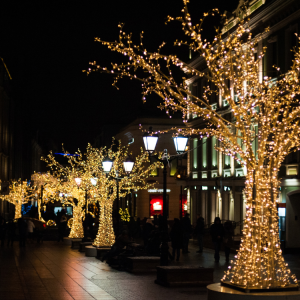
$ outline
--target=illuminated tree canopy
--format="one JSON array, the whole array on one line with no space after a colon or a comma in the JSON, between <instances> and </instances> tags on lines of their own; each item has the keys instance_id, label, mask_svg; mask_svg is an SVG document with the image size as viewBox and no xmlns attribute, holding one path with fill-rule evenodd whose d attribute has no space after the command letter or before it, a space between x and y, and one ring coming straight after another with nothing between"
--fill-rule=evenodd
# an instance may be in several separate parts
<instances>
[{"instance_id":1,"label":"illuminated tree canopy","mask_svg":"<svg viewBox=\"0 0 300 300\"><path fill-rule=\"evenodd\" d=\"M94 242L94 246L111 246L115 240L112 217L113 203L117 196L116 185L116 176L119 183L120 197L124 197L128 193L142 189L153 188L154 183L148 183L147 180L154 169L161 165L156 163L149 165L148 154L142 151L139 155L135 157L135 164L130 174L126 174L123 167L123 163L129 155L128 146L122 146L120 142L118 143L113 142L110 148L94 148L88 145L86 153L77 152L75 156L66 156L67 164L65 165L60 164L51 153L44 159L50 168L49 174L36 174L37 178L34 182L44 182L45 202L59 200L64 205L71 205L73 208L73 222L69 238L83 238L83 233L82 220L85 211L84 207L91 203L99 203L100 210L99 219L99 227L97 236ZM113 161L113 165L109 174L103 171L102 163L107 157Z\"/></svg>"},{"instance_id":2,"label":"illuminated tree canopy","mask_svg":"<svg viewBox=\"0 0 300 300\"><path fill-rule=\"evenodd\" d=\"M5 200L15 205L15 219L21 218L22 216L22 204L28 203L28 202L32 196L33 197L34 190L28 185L27 181L23 181L19 180L12 180L9 185L9 193L10 194L3 196L3 200Z\"/></svg>"},{"instance_id":3,"label":"illuminated tree canopy","mask_svg":"<svg viewBox=\"0 0 300 300\"><path fill-rule=\"evenodd\" d=\"M291 275L282 255L278 232L278 220L276 202L279 186L278 171L285 157L290 153L300 147L299 106L300 84L299 86L300 54L299 49L294 49L295 57L289 71L283 74L278 67L274 66L278 73L277 81L260 75L260 68L266 49L259 51L257 45L261 38L252 34L247 20L241 20L235 30L224 37L217 28L215 38L210 42L202 37L202 26L206 16L219 14L217 8L205 14L198 24L193 24L187 6L188 0L183 0L184 6L181 17L175 18L168 16L168 22L175 20L180 22L188 41L175 41L176 46L186 45L205 60L206 68L200 71L173 55L162 55L164 42L156 52L148 52L143 45L143 32L139 44L135 45L132 40L132 36L123 30L123 24L119 24L120 30L119 39L111 43L96 37L96 41L123 55L127 62L112 65L111 69L93 62L87 72L104 72L114 75L114 85L124 77L140 80L142 88L143 100L145 102L148 95L154 93L161 98L160 108L165 110L167 114L178 111L182 113L184 123L182 128L174 128L175 134L192 135L201 138L215 136L218 141L215 148L239 161L247 170L245 185L247 211L240 248L235 260L222 281L246 289L290 287L297 283L295 276ZM201 96L194 95L191 91L186 77L205 77L207 83ZM232 118L224 118L224 110L215 109L211 106L210 99L213 94L227 101ZM187 122L190 114L203 120L203 128L194 128ZM253 150L252 143L257 139L259 147L256 154ZM179 81L175 73L176 68L185 76ZM254 130L257 125L258 131Z\"/></svg>"}]
</instances>

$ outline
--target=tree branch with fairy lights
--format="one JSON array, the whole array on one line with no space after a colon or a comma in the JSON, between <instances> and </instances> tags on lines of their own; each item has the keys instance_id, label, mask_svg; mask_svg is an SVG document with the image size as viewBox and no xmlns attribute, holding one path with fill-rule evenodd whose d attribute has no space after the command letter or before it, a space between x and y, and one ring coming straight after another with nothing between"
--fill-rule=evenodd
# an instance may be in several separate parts
<instances>
[{"instance_id":1,"label":"tree branch with fairy lights","mask_svg":"<svg viewBox=\"0 0 300 300\"><path fill-rule=\"evenodd\" d=\"M120 141L115 144L114 140L110 148L94 148L89 151L87 155L87 163L94 166L94 175L97 180L97 182L92 192L94 198L98 201L100 208L98 233L94 241L93 245L99 247L111 246L115 240L115 236L113 228L113 204L117 197L117 186L118 186L120 199L133 191L137 191L143 189L153 188L154 183L149 183L148 180L153 170L160 167L160 163L149 164L148 154L141 149L141 153L133 159L134 164L130 174L125 170L123 164L130 155L128 146L122 146ZM108 159L112 164L110 171L106 172L102 164Z\"/></svg>"},{"instance_id":2,"label":"tree branch with fairy lights","mask_svg":"<svg viewBox=\"0 0 300 300\"><path fill-rule=\"evenodd\" d=\"M141 153L135 157L133 169L128 175L123 168L123 163L129 155L128 146L122 146L120 142L116 144L113 140L111 147L95 148L88 145L85 155L79 151L72 156L65 152L68 164L63 166L57 161L51 152L44 160L50 168L48 175L42 175L41 181L49 183L43 188L46 193L45 200L53 201L58 200L64 205L71 205L73 208L73 221L69 238L83 238L82 218L84 217L84 206L88 206L89 203L99 203L100 212L99 215L99 226L97 235L94 241L94 245L99 247L104 246L111 246L115 240L115 236L113 228L113 203L117 196L115 176L118 175L120 193L119 197L124 197L132 191L143 189L153 188L154 183L148 183L147 181L152 171L160 166L159 162L149 165L147 153L141 150ZM103 168L103 163L108 157L112 162L112 168L108 174Z\"/></svg>"},{"instance_id":3,"label":"tree branch with fairy lights","mask_svg":"<svg viewBox=\"0 0 300 300\"><path fill-rule=\"evenodd\" d=\"M120 29L119 40L112 42L103 41L99 38L94 39L111 50L123 55L127 62L112 65L111 69L100 66L94 61L86 72L102 72L114 75L114 86L124 77L140 80L142 88L143 101L153 92L161 98L160 108L165 109L167 114L178 111L182 113L184 123L182 128L173 128L175 134L196 135L200 138L215 136L218 141L215 149L237 160L247 171L245 184L246 204L246 216L240 248L234 260L223 278L221 283L245 289L297 288L297 279L290 271L282 255L278 231L278 219L276 203L279 185L278 171L285 157L300 147L299 106L300 88L299 84L300 54L299 49L294 49L295 55L292 66L288 72L280 75L280 69L274 65L279 77L274 81L267 77L261 78L259 68L267 48L262 48L261 53L256 49L260 38L252 35L247 20L241 20L234 31L223 37L218 28L212 42L207 41L202 34L202 26L206 17L219 14L217 8L205 14L199 24L193 25L187 6L188 0L183 0L184 6L181 17L174 18L169 16L167 22L175 20L180 22L183 30L189 41L176 41L175 46L186 45L206 62L206 69L198 70L174 55L162 55L164 42L156 52L148 52L143 45L143 34L141 34L141 42L137 46L133 43L131 34L127 34L123 29L123 24L119 25ZM191 93L186 76L199 78L204 77L207 83L200 97ZM214 95L227 101L230 118L225 118L224 110L211 107L210 98ZM203 128L195 128L187 122L190 114L203 120ZM178 80L174 74L176 69L182 72L182 80ZM252 145L257 139L259 147L256 153Z\"/></svg>"}]
</instances>

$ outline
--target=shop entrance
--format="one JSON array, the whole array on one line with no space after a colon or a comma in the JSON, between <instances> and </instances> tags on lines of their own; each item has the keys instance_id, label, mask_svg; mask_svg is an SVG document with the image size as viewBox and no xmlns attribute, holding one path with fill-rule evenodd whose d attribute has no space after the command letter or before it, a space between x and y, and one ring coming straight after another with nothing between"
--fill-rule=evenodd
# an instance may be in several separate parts
<instances>
[{"instance_id":1,"label":"shop entrance","mask_svg":"<svg viewBox=\"0 0 300 300\"><path fill-rule=\"evenodd\" d=\"M300 191L295 191L297 192L292 192L287 195L286 204L286 247L289 248L300 248Z\"/></svg>"}]
</instances>

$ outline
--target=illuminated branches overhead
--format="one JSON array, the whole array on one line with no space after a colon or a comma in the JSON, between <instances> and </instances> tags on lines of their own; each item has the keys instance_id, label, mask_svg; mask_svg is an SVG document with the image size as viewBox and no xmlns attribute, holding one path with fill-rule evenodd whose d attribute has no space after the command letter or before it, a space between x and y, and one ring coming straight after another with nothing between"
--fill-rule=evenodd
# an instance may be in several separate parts
<instances>
[{"instance_id":1,"label":"illuminated branches overhead","mask_svg":"<svg viewBox=\"0 0 300 300\"><path fill-rule=\"evenodd\" d=\"M161 100L160 108L165 110L167 114L178 111L182 113L184 123L182 127L173 129L184 135L197 135L201 138L215 136L217 140L216 149L240 162L247 170L245 189L247 210L242 242L235 260L222 281L244 288L270 288L287 287L298 281L292 276L282 256L278 232L278 221L276 203L279 185L278 171L286 155L300 147L299 104L300 87L299 83L300 57L299 47L295 48L295 58L289 72L281 73L279 67L273 66L278 75L275 79L262 76L260 67L267 48L262 47L261 40L268 30L256 37L252 34L247 20L241 20L234 30L224 36L217 28L215 38L211 41L205 40L202 35L202 26L205 18L220 13L217 9L204 14L199 24L193 24L185 1L182 16L175 18L168 16L167 22L179 21L188 41L174 41L177 46L185 45L199 55L206 67L199 70L175 56L163 54L164 41L156 52L149 52L143 46L143 32L141 36L141 42L137 45L133 43L131 34L126 34L122 23L120 26L119 40L112 42L104 41L99 38L94 39L111 50L123 55L126 62L119 64L112 63L111 69L99 65L95 62L90 63L91 67L84 72L104 72L114 75L114 86L124 77L140 80L142 88L143 102L151 92L157 94ZM202 78L202 96L193 94L189 85L193 80ZM227 107L214 109L209 101L214 94L220 101L227 101ZM199 127L193 127L188 121L190 115L199 120ZM256 140L259 146L258 151L254 152L252 145ZM175 74L182 74L180 82Z\"/></svg>"},{"instance_id":2,"label":"illuminated branches overhead","mask_svg":"<svg viewBox=\"0 0 300 300\"><path fill-rule=\"evenodd\" d=\"M74 155L66 155L66 165L60 164L51 153L44 159L50 168L49 174L36 174L35 184L38 186L44 184L45 201L53 201L57 200L61 201L63 205L69 205L73 206L73 220L70 237L75 238L83 238L82 219L84 216L84 207L89 203L98 202L100 209L98 234L93 244L97 246L111 246L114 242L115 238L113 230L112 214L113 210L113 203L116 198L116 183L115 178L118 177L120 193L120 198L134 190L153 188L153 183L148 183L147 180L153 170L160 166L159 162L149 165L148 154L142 151L135 159L135 163L132 172L128 175L124 170L123 163L129 155L128 146L122 146L120 142L117 143L113 142L110 148L94 148L88 145L86 153L82 154L80 151ZM114 162L111 170L108 175L103 169L102 162L108 157Z\"/></svg>"}]
</instances>

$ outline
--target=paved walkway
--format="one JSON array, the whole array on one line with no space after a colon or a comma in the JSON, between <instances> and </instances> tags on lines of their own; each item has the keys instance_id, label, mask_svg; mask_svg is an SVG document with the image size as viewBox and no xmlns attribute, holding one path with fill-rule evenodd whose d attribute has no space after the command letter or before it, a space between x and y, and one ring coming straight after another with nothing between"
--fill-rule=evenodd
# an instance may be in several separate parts
<instances>
[{"instance_id":1,"label":"paved walkway","mask_svg":"<svg viewBox=\"0 0 300 300\"><path fill-rule=\"evenodd\" d=\"M87 257L82 253L71 249L69 245L59 244L55 242L45 242L41 244L27 244L26 248L19 248L16 242L13 248L6 247L0 248L0 300L46 300L50 299L61 300L89 300L94 299L109 300L116 299L120 300L167 299L191 299L206 300L206 288L167 288L154 284L155 275L135 275L112 269L106 264L94 258ZM196 254L196 247L191 244L190 253L181 256L180 262L173 264L215 267L214 281L218 282L227 268L224 255L217 266L214 262L212 251L206 248L202 254ZM292 271L300 278L300 256L290 255L285 257L292 267Z\"/></svg>"}]
</instances>

